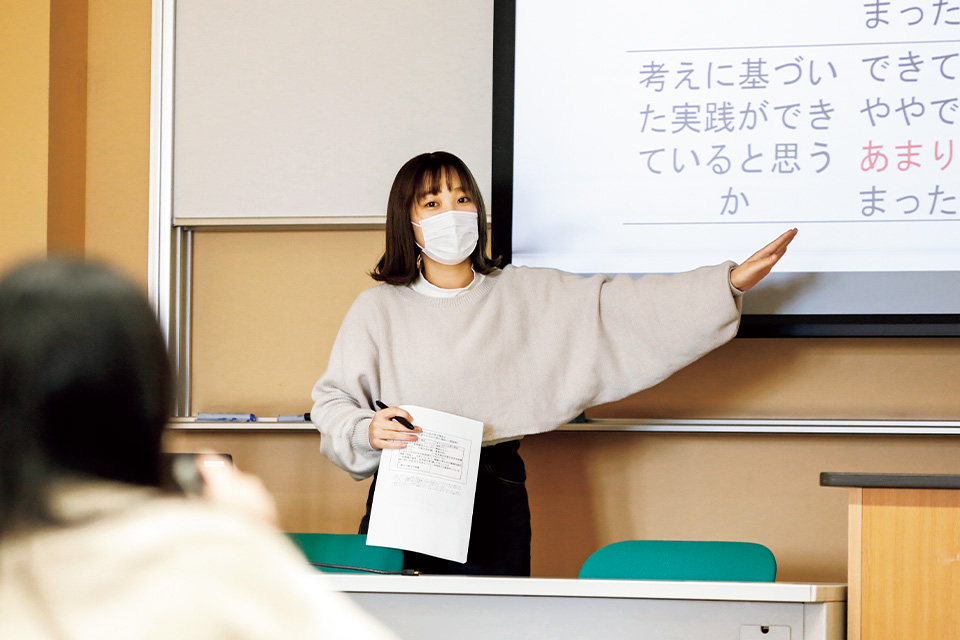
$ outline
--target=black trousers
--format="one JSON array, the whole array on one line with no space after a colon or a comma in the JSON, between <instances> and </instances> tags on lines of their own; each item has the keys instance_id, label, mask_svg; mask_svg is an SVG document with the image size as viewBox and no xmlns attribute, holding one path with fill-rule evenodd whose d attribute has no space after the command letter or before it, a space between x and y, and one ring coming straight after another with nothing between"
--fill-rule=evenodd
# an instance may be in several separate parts
<instances>
[{"instance_id":1,"label":"black trousers","mask_svg":"<svg viewBox=\"0 0 960 640\"><path fill-rule=\"evenodd\" d=\"M525 485L526 476L524 464L519 454L519 441L510 441L482 448L481 452L467 563L460 563L406 550L404 568L416 570L424 574L529 576L531 532L529 503ZM366 504L366 513L360 524L359 533L367 534L373 498L377 478L374 474Z\"/></svg>"}]
</instances>

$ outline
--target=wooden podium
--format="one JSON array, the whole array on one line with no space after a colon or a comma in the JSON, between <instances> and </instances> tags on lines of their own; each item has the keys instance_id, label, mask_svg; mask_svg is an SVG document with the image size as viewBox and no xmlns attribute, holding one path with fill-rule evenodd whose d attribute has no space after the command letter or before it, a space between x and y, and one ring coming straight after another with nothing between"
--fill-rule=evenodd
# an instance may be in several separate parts
<instances>
[{"instance_id":1,"label":"wooden podium","mask_svg":"<svg viewBox=\"0 0 960 640\"><path fill-rule=\"evenodd\" d=\"M821 486L850 487L849 521L847 638L851 640L960 639L960 475L930 475L821 473Z\"/></svg>"}]
</instances>

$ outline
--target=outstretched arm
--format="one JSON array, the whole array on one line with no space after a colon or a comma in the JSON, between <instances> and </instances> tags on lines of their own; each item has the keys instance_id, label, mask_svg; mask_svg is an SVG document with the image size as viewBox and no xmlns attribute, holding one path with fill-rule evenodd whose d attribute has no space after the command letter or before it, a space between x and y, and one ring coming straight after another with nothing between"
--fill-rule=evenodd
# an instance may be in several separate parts
<instances>
[{"instance_id":1,"label":"outstretched arm","mask_svg":"<svg viewBox=\"0 0 960 640\"><path fill-rule=\"evenodd\" d=\"M795 228L784 233L775 240L757 252L741 264L733 269L730 274L731 284L742 292L751 288L761 281L771 270L784 254L788 246L798 232Z\"/></svg>"}]
</instances>

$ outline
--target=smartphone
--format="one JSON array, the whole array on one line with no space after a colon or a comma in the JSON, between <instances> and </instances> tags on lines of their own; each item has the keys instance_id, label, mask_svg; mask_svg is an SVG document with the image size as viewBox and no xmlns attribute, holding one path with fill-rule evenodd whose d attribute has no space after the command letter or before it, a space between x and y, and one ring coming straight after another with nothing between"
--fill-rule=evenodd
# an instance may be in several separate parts
<instances>
[{"instance_id":1,"label":"smartphone","mask_svg":"<svg viewBox=\"0 0 960 640\"><path fill-rule=\"evenodd\" d=\"M161 487L165 490L172 492L190 495L200 495L203 490L203 480L198 467L198 458L202 457L211 459L203 459L202 464L208 468L222 468L232 464L232 458L231 454L161 453Z\"/></svg>"}]
</instances>

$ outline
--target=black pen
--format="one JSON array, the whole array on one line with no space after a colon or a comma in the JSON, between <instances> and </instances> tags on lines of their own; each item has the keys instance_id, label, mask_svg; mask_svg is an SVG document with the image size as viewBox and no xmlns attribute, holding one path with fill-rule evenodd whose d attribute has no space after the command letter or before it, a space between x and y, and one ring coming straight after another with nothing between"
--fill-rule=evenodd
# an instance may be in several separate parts
<instances>
[{"instance_id":1,"label":"black pen","mask_svg":"<svg viewBox=\"0 0 960 640\"><path fill-rule=\"evenodd\" d=\"M415 430L415 427L406 419L400 416L395 416L390 419L400 423L410 430ZM378 408L382 409L386 409L389 407L378 399L375 403Z\"/></svg>"}]
</instances>

